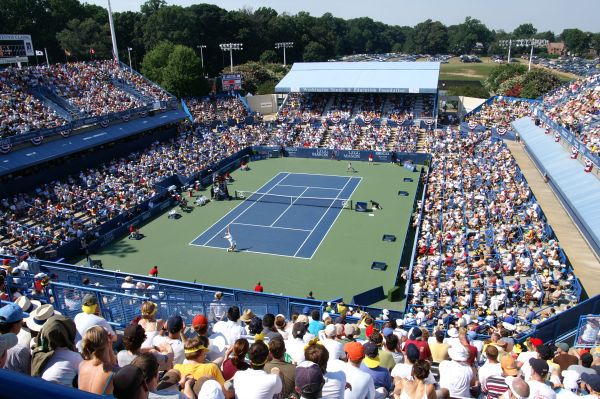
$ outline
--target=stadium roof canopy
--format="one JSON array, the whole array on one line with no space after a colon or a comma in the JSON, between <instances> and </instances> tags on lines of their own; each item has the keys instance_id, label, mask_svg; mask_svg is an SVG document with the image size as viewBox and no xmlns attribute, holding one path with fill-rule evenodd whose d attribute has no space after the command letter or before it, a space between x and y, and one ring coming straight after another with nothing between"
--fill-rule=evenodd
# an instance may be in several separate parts
<instances>
[{"instance_id":1,"label":"stadium roof canopy","mask_svg":"<svg viewBox=\"0 0 600 399\"><path fill-rule=\"evenodd\" d=\"M361 93L437 93L440 66L440 62L319 62L317 63L294 63L290 71L276 86L275 91L280 93L297 92L338 92Z\"/></svg>"}]
</instances>

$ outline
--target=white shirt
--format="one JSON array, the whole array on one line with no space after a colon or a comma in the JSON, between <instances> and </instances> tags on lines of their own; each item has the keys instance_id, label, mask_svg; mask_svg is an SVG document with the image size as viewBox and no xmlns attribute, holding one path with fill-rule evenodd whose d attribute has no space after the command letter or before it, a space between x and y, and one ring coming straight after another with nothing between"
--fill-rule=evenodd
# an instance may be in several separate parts
<instances>
[{"instance_id":1,"label":"white shirt","mask_svg":"<svg viewBox=\"0 0 600 399\"><path fill-rule=\"evenodd\" d=\"M245 332L243 327L237 322L229 321L222 322L224 321L218 322L213 326L213 333L221 333L225 338L228 345L233 345L237 339L239 339Z\"/></svg>"},{"instance_id":2,"label":"white shirt","mask_svg":"<svg viewBox=\"0 0 600 399\"><path fill-rule=\"evenodd\" d=\"M128 282L124 282L123 284L122 282L121 288L124 289L130 289L135 288L135 284Z\"/></svg>"},{"instance_id":3,"label":"white shirt","mask_svg":"<svg viewBox=\"0 0 600 399\"><path fill-rule=\"evenodd\" d=\"M173 350L174 353L173 364L181 364L184 362L185 358L184 345L182 341L178 339L173 339L167 336L160 336L156 335L153 340L153 346L157 347L165 343L169 344Z\"/></svg>"},{"instance_id":4,"label":"white shirt","mask_svg":"<svg viewBox=\"0 0 600 399\"><path fill-rule=\"evenodd\" d=\"M413 381L412 372L413 365L405 363L400 363L395 365L391 372L391 375L393 378L397 377L408 380ZM430 372L428 376L425 380L425 383L430 384L436 384L435 376Z\"/></svg>"},{"instance_id":5,"label":"white shirt","mask_svg":"<svg viewBox=\"0 0 600 399\"><path fill-rule=\"evenodd\" d=\"M292 338L285 342L286 351L290 356L295 364L299 364L305 360L304 353L304 348L305 344L303 340L296 338Z\"/></svg>"},{"instance_id":6,"label":"white shirt","mask_svg":"<svg viewBox=\"0 0 600 399\"><path fill-rule=\"evenodd\" d=\"M55 350L53 355L47 363L41 376L41 378L47 381L57 383L64 386L72 387L73 380L78 373L79 365L83 360L80 354L72 351L66 348L59 348Z\"/></svg>"},{"instance_id":7,"label":"white shirt","mask_svg":"<svg viewBox=\"0 0 600 399\"><path fill-rule=\"evenodd\" d=\"M74 322L76 326L77 333L76 338L76 346L80 352L82 348L81 345L81 341L87 330L94 326L99 326L105 329L110 335L115 336L114 331L107 321L103 318L99 316L92 314L87 314L82 312L77 314L74 318Z\"/></svg>"},{"instance_id":8,"label":"white shirt","mask_svg":"<svg viewBox=\"0 0 600 399\"><path fill-rule=\"evenodd\" d=\"M547 384L535 380L531 380L527 382L530 388L530 393L529 398L542 399L556 399L556 394L552 388Z\"/></svg>"},{"instance_id":9,"label":"white shirt","mask_svg":"<svg viewBox=\"0 0 600 399\"><path fill-rule=\"evenodd\" d=\"M258 370L248 369L243 371L237 371L233 379L235 390L236 398L241 399L272 399L273 395L280 393L282 390L282 380L276 375L267 373L263 370Z\"/></svg>"},{"instance_id":10,"label":"white shirt","mask_svg":"<svg viewBox=\"0 0 600 399\"><path fill-rule=\"evenodd\" d=\"M487 362L482 366L481 366L478 372L478 376L481 386L484 387L487 379L488 378L495 375L502 375L502 369L500 364L496 363L492 364L492 363Z\"/></svg>"},{"instance_id":11,"label":"white shirt","mask_svg":"<svg viewBox=\"0 0 600 399\"><path fill-rule=\"evenodd\" d=\"M346 381L351 385L352 389L345 389L344 399L375 399L375 390L373 378L369 374L350 364L346 363L343 369L346 376Z\"/></svg>"},{"instance_id":12,"label":"white shirt","mask_svg":"<svg viewBox=\"0 0 600 399\"><path fill-rule=\"evenodd\" d=\"M473 378L473 372L470 366L458 362L445 360L440 363L439 370L440 379L439 384L440 388L447 388L450 392L451 397L457 396L466 397L471 397L470 390L469 390L471 382Z\"/></svg>"},{"instance_id":13,"label":"white shirt","mask_svg":"<svg viewBox=\"0 0 600 399\"><path fill-rule=\"evenodd\" d=\"M345 357L345 353L343 349L343 344L340 342L330 338L327 338L321 342L325 347L328 351L329 355L329 361L336 359L340 359Z\"/></svg>"},{"instance_id":14,"label":"white shirt","mask_svg":"<svg viewBox=\"0 0 600 399\"><path fill-rule=\"evenodd\" d=\"M343 370L346 364L346 363L340 360L330 360L327 365L327 371L324 375L325 383L322 389L322 398L339 399L343 398L345 394L346 376Z\"/></svg>"}]
</instances>

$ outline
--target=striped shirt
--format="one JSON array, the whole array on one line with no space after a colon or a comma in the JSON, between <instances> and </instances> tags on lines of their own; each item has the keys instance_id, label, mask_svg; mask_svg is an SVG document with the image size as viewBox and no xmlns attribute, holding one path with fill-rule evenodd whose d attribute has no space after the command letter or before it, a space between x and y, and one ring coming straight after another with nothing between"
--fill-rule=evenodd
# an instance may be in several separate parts
<instances>
[{"instance_id":1,"label":"striped shirt","mask_svg":"<svg viewBox=\"0 0 600 399\"><path fill-rule=\"evenodd\" d=\"M508 385L505 382L505 377L498 375L494 375L496 376L491 376L487 378L486 383L484 389L487 399L496 399L500 397L503 393L509 389Z\"/></svg>"}]
</instances>

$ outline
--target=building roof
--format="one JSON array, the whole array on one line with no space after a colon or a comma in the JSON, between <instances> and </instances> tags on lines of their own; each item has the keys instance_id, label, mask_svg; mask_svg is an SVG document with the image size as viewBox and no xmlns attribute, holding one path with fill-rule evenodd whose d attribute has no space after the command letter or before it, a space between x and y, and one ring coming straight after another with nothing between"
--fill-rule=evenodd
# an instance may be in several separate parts
<instances>
[{"instance_id":1,"label":"building roof","mask_svg":"<svg viewBox=\"0 0 600 399\"><path fill-rule=\"evenodd\" d=\"M318 63L295 63L288 74L276 85L275 91L280 93L295 92L327 92L374 93L437 93L440 66L440 62L320 62Z\"/></svg>"}]
</instances>

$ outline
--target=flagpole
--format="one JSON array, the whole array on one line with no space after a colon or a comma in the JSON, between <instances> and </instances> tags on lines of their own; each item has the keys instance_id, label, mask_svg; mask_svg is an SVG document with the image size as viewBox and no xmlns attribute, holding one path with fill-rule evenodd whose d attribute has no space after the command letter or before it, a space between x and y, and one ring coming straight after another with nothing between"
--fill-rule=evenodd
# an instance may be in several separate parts
<instances>
[{"instance_id":1,"label":"flagpole","mask_svg":"<svg viewBox=\"0 0 600 399\"><path fill-rule=\"evenodd\" d=\"M45 55L47 66L48 68L49 66L49 62L48 57L47 50L48 49L44 48Z\"/></svg>"},{"instance_id":2,"label":"flagpole","mask_svg":"<svg viewBox=\"0 0 600 399\"><path fill-rule=\"evenodd\" d=\"M112 44L113 50L113 57L116 62L120 61L119 60L117 44L115 31L112 14L111 4L110 0L106 0L108 1L108 10L109 22L111 33Z\"/></svg>"}]
</instances>

